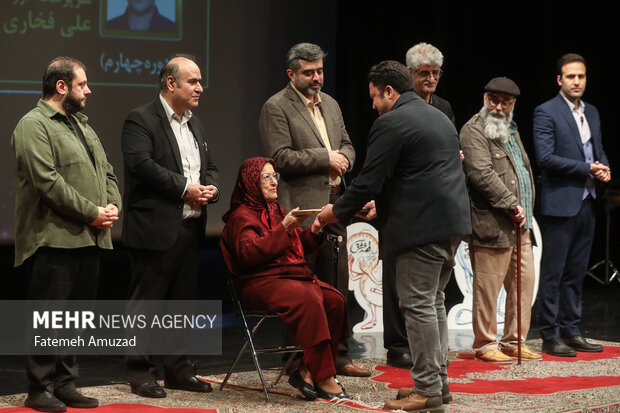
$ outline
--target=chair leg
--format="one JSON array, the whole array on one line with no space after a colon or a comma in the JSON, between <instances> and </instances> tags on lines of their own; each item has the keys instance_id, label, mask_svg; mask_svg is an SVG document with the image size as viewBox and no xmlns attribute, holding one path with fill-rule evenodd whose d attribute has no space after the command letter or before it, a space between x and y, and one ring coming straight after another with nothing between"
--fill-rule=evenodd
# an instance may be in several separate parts
<instances>
[{"instance_id":1,"label":"chair leg","mask_svg":"<svg viewBox=\"0 0 620 413\"><path fill-rule=\"evenodd\" d=\"M250 339L250 344L252 355L256 369L257 369L259 376L267 402L269 403L270 401L266 383L259 363L256 351L254 345L253 340Z\"/></svg>"},{"instance_id":2,"label":"chair leg","mask_svg":"<svg viewBox=\"0 0 620 413\"><path fill-rule=\"evenodd\" d=\"M253 337L258 328L266 318L262 317L256 324L250 332L244 313L241 310L240 313L246 335L246 340L243 346L221 385L220 386L220 390L222 390L229 378L234 368L239 360L246 350L249 343L250 346L252 357L260 379L267 402L270 402L270 400L267 388L257 355L253 340Z\"/></svg>"},{"instance_id":3,"label":"chair leg","mask_svg":"<svg viewBox=\"0 0 620 413\"><path fill-rule=\"evenodd\" d=\"M297 353L298 352L291 352L291 353L285 364L280 371L280 372L272 386L273 387L277 386L281 378L288 368L294 359L294 358Z\"/></svg>"},{"instance_id":4,"label":"chair leg","mask_svg":"<svg viewBox=\"0 0 620 413\"><path fill-rule=\"evenodd\" d=\"M245 352L249 341L250 340L246 339L241 349L238 353L233 363L229 369L225 378L221 384L220 386L220 390L223 390L224 386L225 386L238 362L242 356Z\"/></svg>"}]
</instances>

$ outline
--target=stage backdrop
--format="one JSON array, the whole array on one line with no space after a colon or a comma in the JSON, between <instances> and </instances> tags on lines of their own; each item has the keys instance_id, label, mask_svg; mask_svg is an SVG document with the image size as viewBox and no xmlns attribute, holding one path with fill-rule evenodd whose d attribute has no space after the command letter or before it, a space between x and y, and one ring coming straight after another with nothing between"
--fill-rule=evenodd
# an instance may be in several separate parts
<instances>
[{"instance_id":1,"label":"stage backdrop","mask_svg":"<svg viewBox=\"0 0 620 413\"><path fill-rule=\"evenodd\" d=\"M123 171L120 138L123 121L130 110L156 98L159 69L177 52L190 53L197 57L206 88L196 112L206 126L208 144L222 177L220 202L209 207L208 231L209 235L219 235L222 226L221 217L227 208L239 165L243 159L261 154L257 129L258 116L263 102L286 85L285 52L295 43L306 41L320 44L327 51L325 89L329 93L334 93L336 69L336 4L329 1L312 2L313 11L322 16L320 20L301 25L298 21L306 6L289 1L197 0L155 0L156 6L167 23L146 31L133 31L114 20L125 12L128 0L7 0L2 2L3 9L0 19L0 50L3 60L0 70L0 101L2 148L0 155L0 243L11 244L14 238L14 162L9 139L18 120L37 103L40 96L42 74L48 62L56 56L71 56L85 62L91 93L84 112L103 143L122 185ZM122 223L115 226L114 236L118 240Z\"/></svg>"}]
</instances>

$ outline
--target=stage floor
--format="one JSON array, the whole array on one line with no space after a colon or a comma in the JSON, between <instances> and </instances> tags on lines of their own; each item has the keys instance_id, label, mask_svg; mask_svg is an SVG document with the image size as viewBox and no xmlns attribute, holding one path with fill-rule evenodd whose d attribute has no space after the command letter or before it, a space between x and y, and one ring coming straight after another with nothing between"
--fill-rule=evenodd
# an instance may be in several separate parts
<instances>
[{"instance_id":1,"label":"stage floor","mask_svg":"<svg viewBox=\"0 0 620 413\"><path fill-rule=\"evenodd\" d=\"M610 285L601 285L588 278L584 290L583 320L581 326L584 336L606 341L620 342L620 315L618 303L620 299L620 284L616 281ZM127 382L125 365L121 356L81 356L79 360L80 376L77 382L78 387L109 385ZM243 331L234 314L224 314L226 322L223 333L223 354L219 356L196 356L198 374L204 376L221 374L226 372L240 347L243 339ZM8 356L0 356L0 396L27 392L27 385L24 357ZM355 359L380 359L386 357L381 334L365 334L361 336L355 335L349 339L350 355ZM451 330L450 335L450 350L467 350L473 341L473 334L466 330ZM279 343L281 335L279 324L264 325L261 340L272 340ZM262 356L261 361L265 368L282 365L279 356ZM359 322L363 317L362 310L356 305L350 305L351 324ZM532 323L528 339L539 338L536 326L536 305L533 311ZM254 367L250 357L246 355L236 370L253 370Z\"/></svg>"}]
</instances>

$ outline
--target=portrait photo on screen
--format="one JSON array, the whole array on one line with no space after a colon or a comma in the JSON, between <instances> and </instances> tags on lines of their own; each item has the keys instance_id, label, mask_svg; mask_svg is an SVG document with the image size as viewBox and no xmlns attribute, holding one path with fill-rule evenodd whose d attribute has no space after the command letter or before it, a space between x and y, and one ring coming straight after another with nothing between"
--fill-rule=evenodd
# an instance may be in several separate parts
<instances>
[{"instance_id":1,"label":"portrait photo on screen","mask_svg":"<svg viewBox=\"0 0 620 413\"><path fill-rule=\"evenodd\" d=\"M141 39L181 40L182 0L103 0L101 4L100 23L102 37L111 37Z\"/></svg>"}]
</instances>

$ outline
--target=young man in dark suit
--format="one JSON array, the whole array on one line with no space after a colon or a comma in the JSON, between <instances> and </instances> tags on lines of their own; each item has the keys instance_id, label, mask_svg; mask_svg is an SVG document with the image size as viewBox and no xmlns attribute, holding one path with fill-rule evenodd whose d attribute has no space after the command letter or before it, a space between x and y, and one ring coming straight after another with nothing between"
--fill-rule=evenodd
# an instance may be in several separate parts
<instances>
[{"instance_id":1,"label":"young man in dark suit","mask_svg":"<svg viewBox=\"0 0 620 413\"><path fill-rule=\"evenodd\" d=\"M561 90L557 96L537 107L534 112L534 146L537 163L542 172L541 199L543 250L538 294L539 312L539 329L543 342L542 351L555 356L576 356L576 351L599 352L603 350L601 345L588 343L582 336L578 326L581 316L581 304L583 281L587 267L594 235L596 212L596 197L595 181L608 182L611 178L609 163L602 145L600 122L598 111L593 105L585 103L581 98L585 90L587 77L585 61L582 56L573 53L562 56L558 61L557 82Z\"/></svg>"}]
</instances>

